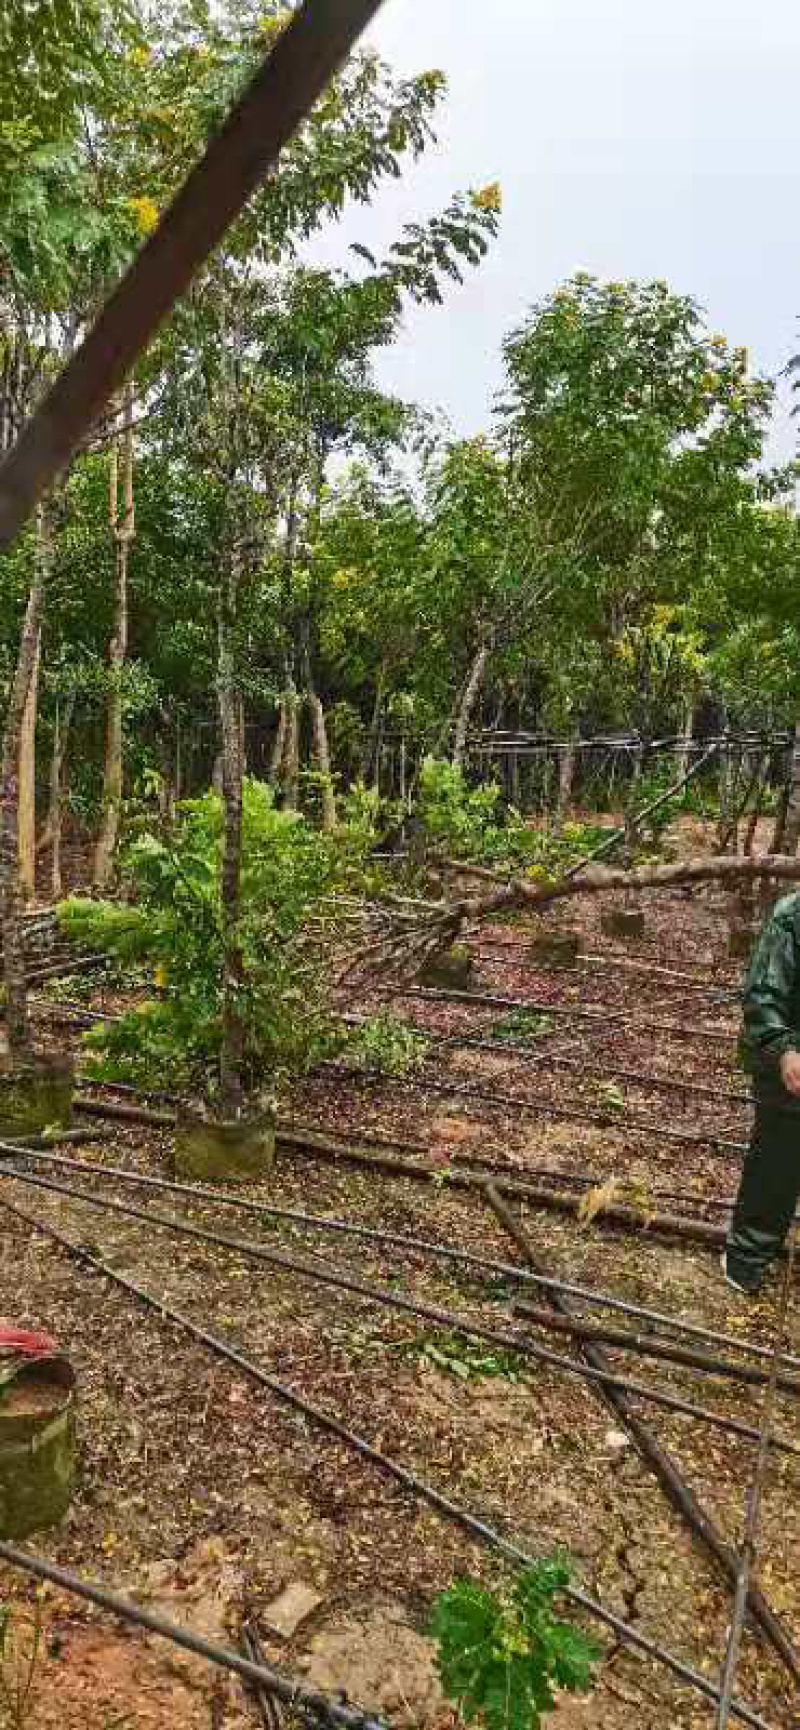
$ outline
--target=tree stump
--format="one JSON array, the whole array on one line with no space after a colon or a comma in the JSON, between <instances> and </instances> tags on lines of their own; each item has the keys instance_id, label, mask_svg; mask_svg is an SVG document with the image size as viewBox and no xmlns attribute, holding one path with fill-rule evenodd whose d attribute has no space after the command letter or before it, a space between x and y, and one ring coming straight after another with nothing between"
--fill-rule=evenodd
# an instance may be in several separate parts
<instances>
[{"instance_id":1,"label":"tree stump","mask_svg":"<svg viewBox=\"0 0 800 1730\"><path fill-rule=\"evenodd\" d=\"M533 936L529 952L529 958L554 968L571 968L577 961L581 947L581 938L577 932L541 932Z\"/></svg>"},{"instance_id":2,"label":"tree stump","mask_svg":"<svg viewBox=\"0 0 800 1730\"><path fill-rule=\"evenodd\" d=\"M36 1531L58 1524L69 1508L75 1472L76 1445L74 1399L74 1374L68 1362L60 1357L0 1358L0 1538L17 1541Z\"/></svg>"},{"instance_id":3,"label":"tree stump","mask_svg":"<svg viewBox=\"0 0 800 1730\"><path fill-rule=\"evenodd\" d=\"M74 1084L74 1070L71 1056L37 1056L28 1060L5 1053L0 1056L0 1139L40 1134L52 1126L65 1127L70 1123Z\"/></svg>"},{"instance_id":4,"label":"tree stump","mask_svg":"<svg viewBox=\"0 0 800 1730\"><path fill-rule=\"evenodd\" d=\"M600 920L602 933L606 936L629 941L644 937L646 928L645 914L641 909L631 908L610 907L601 910Z\"/></svg>"},{"instance_id":5,"label":"tree stump","mask_svg":"<svg viewBox=\"0 0 800 1730\"><path fill-rule=\"evenodd\" d=\"M269 1175L274 1167L276 1132L276 1115L273 1109L259 1111L237 1119L216 1119L207 1116L199 1109L184 1107L179 1110L176 1131L174 1164L177 1176L203 1181L258 1181Z\"/></svg>"},{"instance_id":6,"label":"tree stump","mask_svg":"<svg viewBox=\"0 0 800 1730\"><path fill-rule=\"evenodd\" d=\"M469 986L474 969L474 957L466 946L455 943L447 950L430 958L421 969L418 982L425 987L444 990L457 989L465 989Z\"/></svg>"}]
</instances>

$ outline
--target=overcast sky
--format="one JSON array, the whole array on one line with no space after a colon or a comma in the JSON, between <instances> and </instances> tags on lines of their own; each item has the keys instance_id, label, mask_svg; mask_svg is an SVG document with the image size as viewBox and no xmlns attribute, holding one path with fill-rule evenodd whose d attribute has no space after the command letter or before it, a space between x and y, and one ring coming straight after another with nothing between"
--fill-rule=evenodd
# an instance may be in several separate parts
<instances>
[{"instance_id":1,"label":"overcast sky","mask_svg":"<svg viewBox=\"0 0 800 1730\"><path fill-rule=\"evenodd\" d=\"M438 66L448 75L449 93L439 123L439 144L381 195L371 211L355 211L314 250L328 263L345 263L350 240L388 245L403 221L435 211L456 189L500 181L504 203L501 234L484 265L448 296L446 307L412 313L402 340L379 366L383 386L446 412L459 434L484 428L500 377L499 344L530 304L580 268L606 278L661 278L703 302L711 330L749 347L754 367L775 374L800 344L800 0L535 0L387 0L368 38L401 74ZM769 455L787 461L796 450L786 390Z\"/></svg>"}]
</instances>

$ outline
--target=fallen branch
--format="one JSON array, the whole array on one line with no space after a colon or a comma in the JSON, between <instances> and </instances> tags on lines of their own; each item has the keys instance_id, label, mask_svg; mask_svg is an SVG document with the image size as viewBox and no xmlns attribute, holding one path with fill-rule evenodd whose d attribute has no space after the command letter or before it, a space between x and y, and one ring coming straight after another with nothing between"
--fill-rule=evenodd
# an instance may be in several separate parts
<instances>
[{"instance_id":1,"label":"fallen branch","mask_svg":"<svg viewBox=\"0 0 800 1730\"><path fill-rule=\"evenodd\" d=\"M404 923L403 930L361 952L352 960L342 978L351 977L361 966L367 974L401 973L406 977L457 938L466 923L481 923L502 912L527 908L539 913L558 901L576 896L620 892L628 894L702 883L769 878L800 884L800 857L760 853L749 856L697 857L683 862L641 866L628 870L588 866L578 875L565 875L551 882L538 882L522 876L496 880L497 887L483 895L467 896L455 900L413 926ZM463 868L452 861L452 870Z\"/></svg>"}]
</instances>

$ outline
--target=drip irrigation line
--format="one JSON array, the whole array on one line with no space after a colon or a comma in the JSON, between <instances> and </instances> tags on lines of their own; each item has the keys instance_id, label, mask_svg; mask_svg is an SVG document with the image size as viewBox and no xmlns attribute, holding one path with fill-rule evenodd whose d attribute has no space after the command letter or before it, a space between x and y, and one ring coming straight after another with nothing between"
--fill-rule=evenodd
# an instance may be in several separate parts
<instances>
[{"instance_id":1,"label":"drip irrigation line","mask_svg":"<svg viewBox=\"0 0 800 1730\"><path fill-rule=\"evenodd\" d=\"M776 1396L781 1380L780 1374L796 1245L796 1234L793 1229L783 1277L776 1328L774 1351L767 1390L764 1399L758 1452L754 1473L747 1500L744 1537L736 1573L733 1611L726 1654L721 1677L716 1730L725 1730L728 1723L748 1601L751 1574L758 1555L761 1503ZM800 1680L800 1669L796 1669L796 1675Z\"/></svg>"},{"instance_id":2,"label":"drip irrigation line","mask_svg":"<svg viewBox=\"0 0 800 1730\"><path fill-rule=\"evenodd\" d=\"M390 995L402 998L410 997L427 1001L461 1003L473 1006L569 1017L601 1023L607 1030L615 1026L630 1026L636 1030L660 1032L680 1037L702 1039L730 1043L732 1035L721 1030L669 1022L655 1021L645 1017L622 1013L613 1006L594 1005L590 1008L577 1005L552 1004L541 1000L510 998L504 996L452 989L438 990L416 986L399 985L391 989Z\"/></svg>"},{"instance_id":3,"label":"drip irrigation line","mask_svg":"<svg viewBox=\"0 0 800 1730\"><path fill-rule=\"evenodd\" d=\"M378 1166L396 1175L428 1180L442 1176L441 1168L425 1167L417 1163L364 1151L363 1147L336 1143L312 1130L302 1131L279 1123L276 1142L283 1148L309 1150L323 1157L342 1158ZM611 1202L595 1218L628 1229L647 1230L650 1235L661 1234L716 1248L724 1247L725 1231L710 1222L657 1212L645 1215L634 1207ZM546 1208L573 1214L575 1197L517 1180L509 1168L495 1165L479 1170L454 1166L447 1168L446 1179L451 1186L471 1188L492 1177L502 1182L504 1188ZM108 1102L81 1100L74 1105L77 1112L160 1128L175 1128L175 1114ZM398 1143L390 1142L386 1146L395 1147ZM374 1148L381 1144L373 1140Z\"/></svg>"},{"instance_id":4,"label":"drip irrigation line","mask_svg":"<svg viewBox=\"0 0 800 1730\"><path fill-rule=\"evenodd\" d=\"M308 1152L323 1158L338 1159L384 1171L391 1175L425 1182L446 1181L448 1187L482 1191L487 1180L492 1180L504 1193L522 1198L530 1204L575 1217L575 1198L540 1186L536 1186L509 1174L509 1168L487 1166L482 1169L454 1164L444 1169L379 1151L377 1142L373 1146L334 1142L327 1136L305 1128L294 1129L280 1126L278 1130L278 1144L285 1150ZM634 1207L611 1201L595 1217L593 1223L620 1227L625 1230L680 1239L717 1250L725 1247L726 1233L724 1228L709 1222L662 1213L645 1214Z\"/></svg>"},{"instance_id":5,"label":"drip irrigation line","mask_svg":"<svg viewBox=\"0 0 800 1730\"><path fill-rule=\"evenodd\" d=\"M770 1381L770 1372L759 1368L734 1364L727 1360L708 1354L696 1352L672 1342L656 1339L650 1333L636 1333L574 1318L569 1319L525 1301L515 1301L512 1307L514 1314L545 1329L644 1355L695 1368L706 1374L730 1378L754 1385L764 1385ZM800 1397L800 1379L781 1377L779 1383L783 1390Z\"/></svg>"},{"instance_id":6,"label":"drip irrigation line","mask_svg":"<svg viewBox=\"0 0 800 1730\"><path fill-rule=\"evenodd\" d=\"M509 1561L528 1568L536 1559L508 1539L495 1528L450 1499L392 1457L384 1453L334 1415L275 1378L234 1347L120 1273L106 1266L101 1259L71 1240L55 1228L2 1197L0 1205L55 1242L80 1263L90 1267L151 1310L163 1321L181 1327L185 1332L330 1435L335 1436L359 1456L366 1459L418 1499ZM563 1596L609 1628L619 1639L652 1657L715 1704L720 1691L700 1672L680 1660L578 1588L567 1585ZM732 1713L755 1730L771 1730L764 1720L742 1701L732 1703Z\"/></svg>"},{"instance_id":7,"label":"drip irrigation line","mask_svg":"<svg viewBox=\"0 0 800 1730\"><path fill-rule=\"evenodd\" d=\"M171 1091L155 1088L144 1088L104 1078L100 1080L95 1076L78 1074L73 1078L76 1088L81 1089L101 1087L105 1090L140 1099L159 1099L173 1102L177 1101L178 1095Z\"/></svg>"},{"instance_id":8,"label":"drip irrigation line","mask_svg":"<svg viewBox=\"0 0 800 1730\"><path fill-rule=\"evenodd\" d=\"M723 981L714 980L711 976L685 972L651 963L647 960L636 960L617 952L597 953L590 951L579 951L574 967L568 968L559 967L559 971L575 971L582 965L620 968L624 970L644 972L650 977L673 979L680 984L696 985L702 990L727 989ZM494 938L485 934L477 927L474 932L467 930L464 934L464 940L479 941L480 946L502 951L530 953L536 934L532 931L528 939L510 939Z\"/></svg>"},{"instance_id":9,"label":"drip irrigation line","mask_svg":"<svg viewBox=\"0 0 800 1730\"><path fill-rule=\"evenodd\" d=\"M737 1558L710 1517L704 1510L670 1455L631 1404L626 1391L607 1384L601 1391L607 1403L621 1419L632 1436L641 1455L653 1470L668 1500L694 1533L701 1538L710 1552L732 1581L737 1578ZM800 1675L800 1660L791 1637L780 1619L758 1587L749 1585L747 1602L753 1616L795 1679ZM485 1190L486 1201L517 1246L526 1265L537 1268L537 1259L524 1230L493 1186L489 1183ZM607 1355L596 1345L579 1339L577 1343L588 1365L600 1371L608 1365ZM572 1308L557 1296L553 1304L568 1320L573 1318Z\"/></svg>"},{"instance_id":10,"label":"drip irrigation line","mask_svg":"<svg viewBox=\"0 0 800 1730\"><path fill-rule=\"evenodd\" d=\"M738 1351L767 1358L771 1355L768 1349L740 1337L706 1329L682 1319L636 1305L596 1289L543 1276L527 1268L475 1255L472 1251L417 1237L356 1224L352 1221L314 1215L268 1203L249 1201L233 1191L196 1185L87 1162L26 1148L26 1156L44 1159L47 1163L97 1177L184 1196L195 1204L207 1202L231 1207L240 1212L282 1220L306 1229L344 1235L452 1263L465 1264L492 1276L569 1294L597 1307L606 1308L706 1342L724 1345ZM787 1354L786 1361L800 1369L800 1359ZM760 1380L766 1380L766 1372L759 1372Z\"/></svg>"},{"instance_id":11,"label":"drip irrigation line","mask_svg":"<svg viewBox=\"0 0 800 1730\"><path fill-rule=\"evenodd\" d=\"M84 1099L75 1100L73 1109L82 1115L105 1117L150 1127L175 1129L177 1120L175 1110L163 1111L152 1108L118 1102Z\"/></svg>"},{"instance_id":12,"label":"drip irrigation line","mask_svg":"<svg viewBox=\"0 0 800 1730\"><path fill-rule=\"evenodd\" d=\"M601 1082L605 1075L634 1083L638 1083L662 1090L696 1095L711 1102L752 1105L752 1094L710 1087L686 1078L662 1076L655 1072L643 1070L632 1070L603 1062ZM500 1040L484 1040L478 1035L451 1035L449 1042L455 1045L498 1051L506 1050L519 1053L527 1058L532 1054L538 1062L550 1062L555 1067L576 1069L585 1074L588 1070L599 1071L600 1065L591 1061L591 1054L576 1058L563 1055L563 1050L553 1052L549 1047L540 1053L537 1047L528 1046L523 1043Z\"/></svg>"},{"instance_id":13,"label":"drip irrigation line","mask_svg":"<svg viewBox=\"0 0 800 1730\"><path fill-rule=\"evenodd\" d=\"M652 1120L639 1118L625 1113L625 1108L605 1112L562 1105L537 1094L527 1098L478 1088L468 1084L442 1081L417 1074L412 1078L367 1071L333 1061L327 1061L318 1066L324 1070L369 1084L374 1082L399 1090L419 1093L432 1092L468 1099L500 1109L510 1109L539 1116L560 1117L570 1121L616 1129L624 1134L647 1135L681 1145L699 1145L739 1155L746 1152L747 1143L719 1136L711 1132L670 1129Z\"/></svg>"},{"instance_id":14,"label":"drip irrigation line","mask_svg":"<svg viewBox=\"0 0 800 1730\"><path fill-rule=\"evenodd\" d=\"M161 1213L95 1195L61 1182L4 1166L1 1175L99 1209L126 1217L198 1242L228 1250L270 1267L275 1267L315 1283L342 1290L387 1308L427 1321L444 1330L480 1339L538 1361L564 1374L618 1388L675 1413L748 1440L758 1440L758 1429L737 1419L728 1418L648 1384L631 1380L610 1369L599 1370L573 1361L514 1333L491 1327L455 1312L409 1298L395 1291L358 1278L329 1264L305 1261L284 1251L228 1233L215 1232ZM779 1451L800 1457L800 1446L787 1439L773 1436L770 1443Z\"/></svg>"},{"instance_id":15,"label":"drip irrigation line","mask_svg":"<svg viewBox=\"0 0 800 1730\"><path fill-rule=\"evenodd\" d=\"M124 1622L170 1641L174 1645L237 1675L243 1680L292 1706L304 1709L320 1722L338 1725L344 1730L386 1730L383 1721L375 1714L342 1704L305 1687L302 1682L289 1679L268 1665L253 1660L139 1606L115 1592L82 1578L42 1557L21 1549L5 1541L0 1541L0 1559L12 1567L56 1587L117 1617Z\"/></svg>"}]
</instances>

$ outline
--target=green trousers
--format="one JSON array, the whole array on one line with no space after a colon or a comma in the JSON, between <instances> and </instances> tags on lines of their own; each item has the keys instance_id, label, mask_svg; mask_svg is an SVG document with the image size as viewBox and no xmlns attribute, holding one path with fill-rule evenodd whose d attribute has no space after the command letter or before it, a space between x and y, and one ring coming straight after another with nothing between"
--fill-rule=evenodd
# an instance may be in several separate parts
<instances>
[{"instance_id":1,"label":"green trousers","mask_svg":"<svg viewBox=\"0 0 800 1730\"><path fill-rule=\"evenodd\" d=\"M755 1119L749 1148L745 1160L727 1242L727 1266L731 1276L753 1286L759 1283L766 1269L779 1255L795 1213L800 1193L800 1100L773 1086L766 1090L757 1084L755 1091Z\"/></svg>"}]
</instances>

